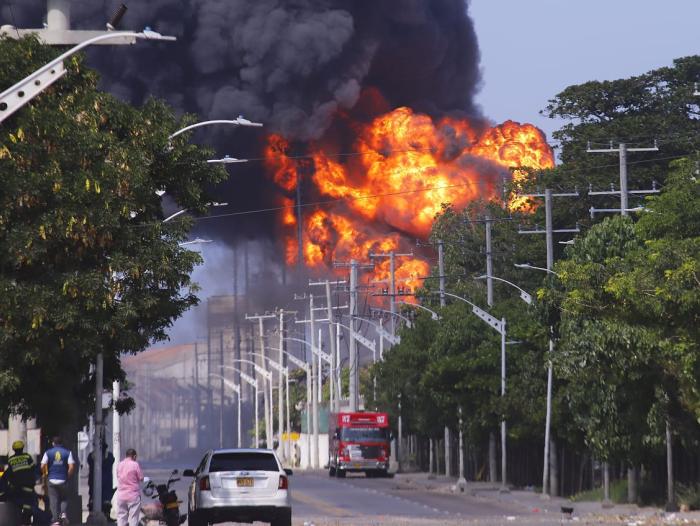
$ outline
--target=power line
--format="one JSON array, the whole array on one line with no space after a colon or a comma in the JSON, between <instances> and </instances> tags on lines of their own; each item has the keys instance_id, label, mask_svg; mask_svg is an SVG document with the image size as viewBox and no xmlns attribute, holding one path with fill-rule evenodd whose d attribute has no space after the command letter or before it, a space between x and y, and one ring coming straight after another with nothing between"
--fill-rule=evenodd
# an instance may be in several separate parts
<instances>
[{"instance_id":1,"label":"power line","mask_svg":"<svg viewBox=\"0 0 700 526\"><path fill-rule=\"evenodd\" d=\"M312 207L328 205L379 198L418 193L428 192L430 191L465 187L470 186L492 186L487 182L475 181L465 181L467 182L451 185L428 187L417 189L368 195L364 196L333 199L304 203L300 205L291 205L265 208L204 216L192 218L193 221L248 215L260 213L277 212L289 209L294 209L298 206L307 207ZM130 225L134 227L144 227L156 225L161 223L161 221L157 221L150 223L145 223ZM171 224L176 223L177 219L169 222Z\"/></svg>"}]
</instances>

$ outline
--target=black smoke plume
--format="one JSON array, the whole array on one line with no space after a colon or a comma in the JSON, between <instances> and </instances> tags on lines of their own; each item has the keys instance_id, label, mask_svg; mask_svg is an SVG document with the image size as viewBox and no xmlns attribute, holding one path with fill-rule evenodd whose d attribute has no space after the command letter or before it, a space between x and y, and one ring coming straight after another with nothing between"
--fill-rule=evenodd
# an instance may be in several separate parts
<instances>
[{"instance_id":1,"label":"black smoke plume","mask_svg":"<svg viewBox=\"0 0 700 526\"><path fill-rule=\"evenodd\" d=\"M479 79L477 42L465 0L131 0L121 28L140 29L146 26L178 37L177 44L139 44L137 49L109 48L91 51L93 62L102 76L105 88L135 104L152 94L165 98L178 109L199 114L203 119L242 115L266 123L267 129L301 141L320 138L338 109L350 109L357 103L362 89L375 86L392 106L406 105L433 114L456 110L472 116L477 112L471 100ZM2 23L12 23L22 27L41 27L46 0L11 0L0 12ZM73 2L71 15L74 28L103 28L119 1Z\"/></svg>"}]
</instances>

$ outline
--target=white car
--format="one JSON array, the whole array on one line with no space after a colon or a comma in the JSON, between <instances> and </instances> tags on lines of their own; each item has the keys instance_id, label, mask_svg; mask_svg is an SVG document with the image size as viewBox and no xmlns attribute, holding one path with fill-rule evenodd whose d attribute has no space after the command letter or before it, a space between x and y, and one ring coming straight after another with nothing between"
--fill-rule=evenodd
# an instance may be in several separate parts
<instances>
[{"instance_id":1,"label":"white car","mask_svg":"<svg viewBox=\"0 0 700 526\"><path fill-rule=\"evenodd\" d=\"M291 526L292 522L291 500L288 478L293 472L288 469L283 469L274 451L265 449L221 449L207 452L195 471L186 469L182 475L194 477L188 491L188 526L202 526L224 522L242 522L251 523L257 521L268 522L273 526Z\"/></svg>"}]
</instances>

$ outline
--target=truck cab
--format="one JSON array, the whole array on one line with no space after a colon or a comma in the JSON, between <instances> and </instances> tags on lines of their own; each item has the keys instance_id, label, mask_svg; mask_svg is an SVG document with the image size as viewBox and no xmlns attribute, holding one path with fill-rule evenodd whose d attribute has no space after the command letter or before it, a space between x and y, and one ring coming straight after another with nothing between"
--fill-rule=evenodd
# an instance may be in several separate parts
<instances>
[{"instance_id":1,"label":"truck cab","mask_svg":"<svg viewBox=\"0 0 700 526\"><path fill-rule=\"evenodd\" d=\"M367 477L382 476L387 476L390 459L390 447L391 436L388 415L384 413L363 412L349 413L351 412L332 414L329 419L329 436L330 440L329 455L329 476L345 477L348 472L364 472Z\"/></svg>"}]
</instances>

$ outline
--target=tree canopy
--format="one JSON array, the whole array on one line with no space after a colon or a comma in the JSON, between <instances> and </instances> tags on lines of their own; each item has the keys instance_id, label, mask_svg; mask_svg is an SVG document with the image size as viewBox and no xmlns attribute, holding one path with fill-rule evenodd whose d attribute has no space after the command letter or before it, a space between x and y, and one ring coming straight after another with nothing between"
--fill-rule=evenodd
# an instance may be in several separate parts
<instances>
[{"instance_id":1,"label":"tree canopy","mask_svg":"<svg viewBox=\"0 0 700 526\"><path fill-rule=\"evenodd\" d=\"M178 245L187 239L191 221L185 218L163 224L163 203L156 190L164 190L176 206L203 214L209 200L205 190L225 177L224 171L207 165L208 151L187 143L187 137L180 136L171 142L168 136L193 118L177 119L166 105L153 99L137 109L97 89L98 78L77 55L67 63L68 73L4 123L0 136L0 304L0 397L4 408L30 416L38 416L43 426L50 429L83 416L92 392L89 368L98 352L105 353L105 383L122 377L119 355L142 351L152 342L166 339L166 328L185 310L197 303L196 288L189 278L192 270L200 261L199 255ZM54 57L58 52L29 37L19 40L0 39L0 89L4 89Z\"/></svg>"}]
</instances>

